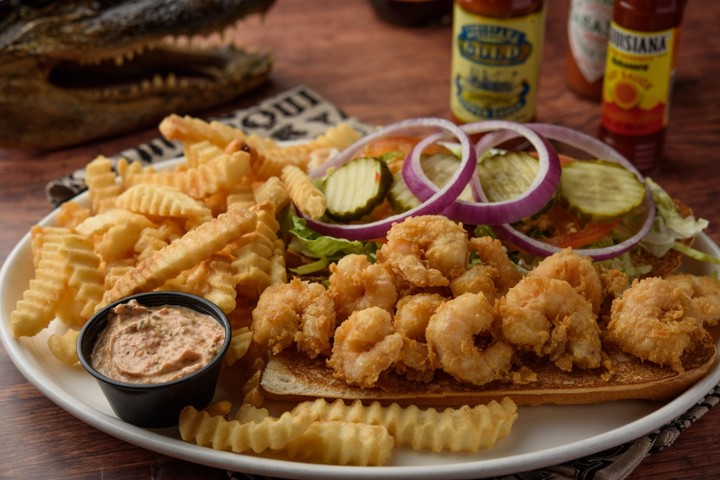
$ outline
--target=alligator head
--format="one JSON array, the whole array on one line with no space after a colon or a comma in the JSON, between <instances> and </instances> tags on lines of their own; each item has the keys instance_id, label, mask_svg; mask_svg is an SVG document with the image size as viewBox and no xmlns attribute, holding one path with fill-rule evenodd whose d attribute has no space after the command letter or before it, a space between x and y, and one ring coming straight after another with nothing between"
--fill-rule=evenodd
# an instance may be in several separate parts
<instances>
[{"instance_id":1,"label":"alligator head","mask_svg":"<svg viewBox=\"0 0 720 480\"><path fill-rule=\"evenodd\" d=\"M0 0L0 146L46 150L73 145L154 125L170 113L189 114L224 103L261 84L267 79L271 65L270 53L250 53L234 44L235 32L243 18L255 13L262 14L270 8L275 0Z\"/></svg>"}]
</instances>

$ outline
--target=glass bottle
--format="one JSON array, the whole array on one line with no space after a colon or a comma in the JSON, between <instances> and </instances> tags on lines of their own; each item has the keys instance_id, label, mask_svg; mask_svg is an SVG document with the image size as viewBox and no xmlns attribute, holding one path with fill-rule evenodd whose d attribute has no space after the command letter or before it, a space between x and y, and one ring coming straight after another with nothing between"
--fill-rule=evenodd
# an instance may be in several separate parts
<instances>
[{"instance_id":1,"label":"glass bottle","mask_svg":"<svg viewBox=\"0 0 720 480\"><path fill-rule=\"evenodd\" d=\"M453 4L453 0L371 0L370 3L378 16L389 23L400 26L411 27L442 26L450 24L451 20Z\"/></svg>"},{"instance_id":2,"label":"glass bottle","mask_svg":"<svg viewBox=\"0 0 720 480\"><path fill-rule=\"evenodd\" d=\"M450 106L453 118L460 124L489 119L501 119L525 122L535 119L539 70L544 37L545 19L545 9L544 0L456 0L453 17L452 69Z\"/></svg>"},{"instance_id":3,"label":"glass bottle","mask_svg":"<svg viewBox=\"0 0 720 480\"><path fill-rule=\"evenodd\" d=\"M569 9L567 32L568 42L566 68L566 81L570 89L580 96L594 100L600 100L602 92L603 75L605 68L607 45L610 25L613 9L613 0L572 0Z\"/></svg>"},{"instance_id":4,"label":"glass bottle","mask_svg":"<svg viewBox=\"0 0 720 480\"><path fill-rule=\"evenodd\" d=\"M669 118L669 108L682 18L686 0L616 0L611 24L603 89L599 138L623 154L641 171L647 172L659 166Z\"/></svg>"}]
</instances>

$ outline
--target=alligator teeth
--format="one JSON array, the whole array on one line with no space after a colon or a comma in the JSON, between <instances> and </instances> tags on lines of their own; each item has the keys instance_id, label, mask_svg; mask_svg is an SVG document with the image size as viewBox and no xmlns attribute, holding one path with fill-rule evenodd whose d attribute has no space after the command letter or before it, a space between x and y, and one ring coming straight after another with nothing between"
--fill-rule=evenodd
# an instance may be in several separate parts
<instances>
[{"instance_id":1,"label":"alligator teeth","mask_svg":"<svg viewBox=\"0 0 720 480\"><path fill-rule=\"evenodd\" d=\"M174 88L176 87L178 83L177 78L174 73L171 73L167 75L166 84L168 88Z\"/></svg>"},{"instance_id":2,"label":"alligator teeth","mask_svg":"<svg viewBox=\"0 0 720 480\"><path fill-rule=\"evenodd\" d=\"M125 60L123 56L121 55L114 57L114 61L117 66L122 66Z\"/></svg>"},{"instance_id":3,"label":"alligator teeth","mask_svg":"<svg viewBox=\"0 0 720 480\"><path fill-rule=\"evenodd\" d=\"M237 24L226 27L223 33L223 41L226 46L233 46L236 40L237 28Z\"/></svg>"}]
</instances>

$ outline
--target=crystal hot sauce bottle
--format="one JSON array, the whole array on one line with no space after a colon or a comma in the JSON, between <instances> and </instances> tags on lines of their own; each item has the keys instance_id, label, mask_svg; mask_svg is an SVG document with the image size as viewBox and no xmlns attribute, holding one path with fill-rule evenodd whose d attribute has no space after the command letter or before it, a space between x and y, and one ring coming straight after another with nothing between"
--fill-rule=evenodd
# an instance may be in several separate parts
<instances>
[{"instance_id":1,"label":"crystal hot sauce bottle","mask_svg":"<svg viewBox=\"0 0 720 480\"><path fill-rule=\"evenodd\" d=\"M659 166L669 115L669 105L682 18L686 0L616 0L610 30L603 90L599 138L616 149L630 160L640 171L649 171Z\"/></svg>"},{"instance_id":2,"label":"crystal hot sauce bottle","mask_svg":"<svg viewBox=\"0 0 720 480\"><path fill-rule=\"evenodd\" d=\"M527 122L535 117L539 68L544 36L545 13L544 0L455 0L453 27L451 96L450 104L453 117L460 124L489 119L502 119Z\"/></svg>"}]
</instances>

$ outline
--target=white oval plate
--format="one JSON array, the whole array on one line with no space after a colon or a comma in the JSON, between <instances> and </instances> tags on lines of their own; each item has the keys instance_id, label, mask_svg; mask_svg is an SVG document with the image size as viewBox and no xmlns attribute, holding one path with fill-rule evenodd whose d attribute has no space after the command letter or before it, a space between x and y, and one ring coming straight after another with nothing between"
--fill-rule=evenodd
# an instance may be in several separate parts
<instances>
[{"instance_id":1,"label":"white oval plate","mask_svg":"<svg viewBox=\"0 0 720 480\"><path fill-rule=\"evenodd\" d=\"M87 424L132 444L173 457L218 468L247 473L290 478L311 479L402 478L428 479L473 478L516 473L558 464L598 452L636 439L662 426L685 412L720 382L720 367L717 363L708 375L674 400L666 403L639 401L623 401L594 405L519 407L519 416L509 436L491 449L471 454L437 454L396 449L389 463L382 467L351 467L311 464L217 451L181 441L176 429L150 430L136 427L119 420L112 411L94 380L81 369L70 368L55 360L47 349L47 338L51 333L64 331L63 327L57 319L44 331L32 338L14 338L10 328L10 314L33 274L29 232L20 241L9 255L0 271L0 339L10 358L24 377L53 402ZM695 241L697 248L720 257L720 248L704 234ZM692 273L709 274L714 267L689 260L682 270ZM216 397L222 398L227 383L222 376ZM42 220L41 225L53 224L57 209ZM78 202L87 202L86 193L78 197Z\"/></svg>"}]
</instances>

